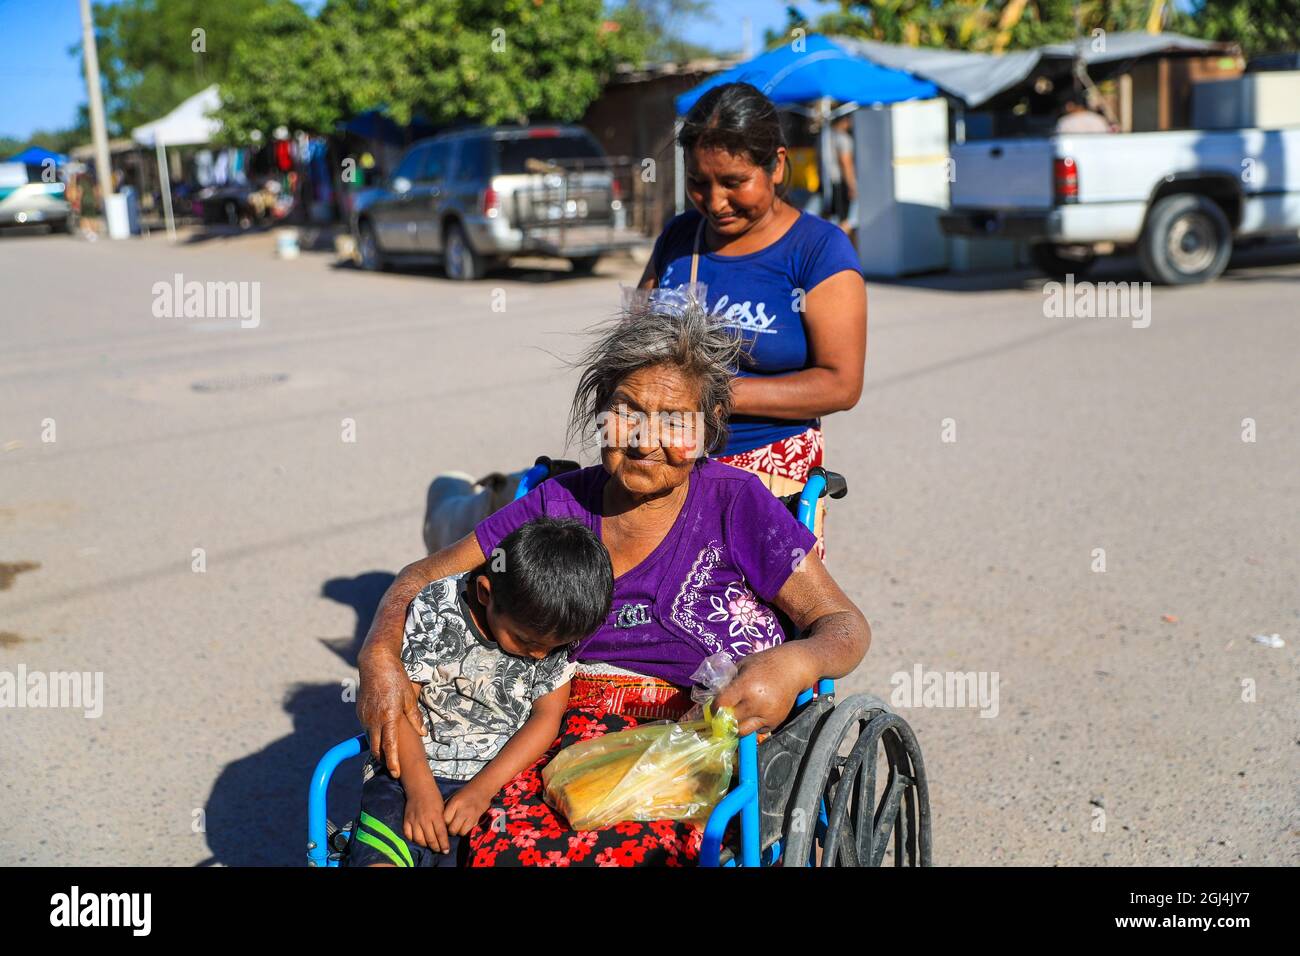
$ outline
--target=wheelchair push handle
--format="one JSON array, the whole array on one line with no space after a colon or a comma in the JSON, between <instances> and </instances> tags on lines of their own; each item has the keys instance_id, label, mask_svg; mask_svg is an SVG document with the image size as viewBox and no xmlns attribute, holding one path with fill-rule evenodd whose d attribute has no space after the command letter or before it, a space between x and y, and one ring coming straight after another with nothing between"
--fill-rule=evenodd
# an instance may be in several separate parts
<instances>
[{"instance_id":1,"label":"wheelchair push handle","mask_svg":"<svg viewBox=\"0 0 1300 956\"><path fill-rule=\"evenodd\" d=\"M811 531L815 531L816 505L821 498L828 495L833 498L843 498L847 493L847 482L843 475L818 466L811 469L804 487L799 497L796 517Z\"/></svg>"},{"instance_id":2,"label":"wheelchair push handle","mask_svg":"<svg viewBox=\"0 0 1300 956\"><path fill-rule=\"evenodd\" d=\"M837 500L847 496L847 479L841 474L824 468L820 466L814 466L809 473L809 477L819 476L824 480L825 484L820 496L828 496Z\"/></svg>"},{"instance_id":3,"label":"wheelchair push handle","mask_svg":"<svg viewBox=\"0 0 1300 956\"><path fill-rule=\"evenodd\" d=\"M581 467L578 462L564 459L552 459L548 456L543 455L538 457L533 465L524 474L515 493L516 500L525 496L544 481L554 476L576 470Z\"/></svg>"}]
</instances>

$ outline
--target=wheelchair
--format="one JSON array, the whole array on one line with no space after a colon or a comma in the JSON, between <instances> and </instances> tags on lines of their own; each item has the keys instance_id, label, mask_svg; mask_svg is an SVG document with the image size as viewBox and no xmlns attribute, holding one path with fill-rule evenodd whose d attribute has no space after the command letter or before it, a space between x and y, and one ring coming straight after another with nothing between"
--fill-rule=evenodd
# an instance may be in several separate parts
<instances>
[{"instance_id":1,"label":"wheelchair","mask_svg":"<svg viewBox=\"0 0 1300 956\"><path fill-rule=\"evenodd\" d=\"M892 845L893 866L931 866L931 811L922 753L911 726L876 696L859 693L837 701L833 681L825 678L799 695L789 718L760 743L754 733L739 738L736 781L705 823L699 865L705 867L823 866L828 867L881 867ZM352 824L337 826L327 819L326 796L331 777L340 764L369 750L365 733L333 746L319 761L312 776L308 796L308 866L338 867L346 850ZM818 502L824 496L843 498L848 486L842 475L814 467L801 493L781 499L811 531ZM515 497L522 497L547 478L578 468L577 462L540 457L524 474Z\"/></svg>"}]
</instances>

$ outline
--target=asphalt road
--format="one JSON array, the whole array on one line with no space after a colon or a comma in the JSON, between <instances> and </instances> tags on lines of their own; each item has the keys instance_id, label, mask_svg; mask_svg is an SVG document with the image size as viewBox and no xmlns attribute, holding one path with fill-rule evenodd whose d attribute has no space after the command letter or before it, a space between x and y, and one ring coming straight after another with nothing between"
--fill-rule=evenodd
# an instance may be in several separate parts
<instances>
[{"instance_id":1,"label":"asphalt road","mask_svg":"<svg viewBox=\"0 0 1300 956\"><path fill-rule=\"evenodd\" d=\"M10 236L0 239L0 576L0 671L102 673L102 715L87 719L83 709L0 708L0 864L282 864L302 861L306 778L319 753L356 729L348 689L369 612L395 570L421 554L420 523L425 485L439 470L506 471L563 448L563 421L575 375L558 360L578 351L581 330L618 306L617 281L635 282L636 262L608 263L590 280L527 267L465 287L425 270L367 276L318 254L277 261L269 237L180 243ZM922 741L931 782L936 862L947 864L1293 864L1300 860L1296 646L1300 646L1299 256L1252 259L1210 287L1153 290L1149 328L1122 318L1048 318L1042 281L1025 273L872 285L867 387L857 408L827 420L828 465L848 475L851 493L829 513L830 569L873 621L874 646L840 691L902 692L896 674L972 672L998 684L995 707L901 706ZM256 328L230 320L160 316L153 287L189 280L260 283ZM1281 649L1252 641L1259 633L1281 635Z\"/></svg>"}]
</instances>

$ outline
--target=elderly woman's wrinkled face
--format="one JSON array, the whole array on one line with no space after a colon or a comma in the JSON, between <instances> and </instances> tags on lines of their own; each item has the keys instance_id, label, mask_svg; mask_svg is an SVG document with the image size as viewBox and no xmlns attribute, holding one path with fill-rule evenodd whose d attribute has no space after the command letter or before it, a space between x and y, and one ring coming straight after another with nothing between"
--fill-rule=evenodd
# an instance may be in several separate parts
<instances>
[{"instance_id":1,"label":"elderly woman's wrinkled face","mask_svg":"<svg viewBox=\"0 0 1300 956\"><path fill-rule=\"evenodd\" d=\"M698 385L672 365L656 365L636 371L625 378L615 390L609 408L598 417L603 466L626 491L635 495L658 495L669 491L685 482L694 463L704 455L707 445Z\"/></svg>"}]
</instances>

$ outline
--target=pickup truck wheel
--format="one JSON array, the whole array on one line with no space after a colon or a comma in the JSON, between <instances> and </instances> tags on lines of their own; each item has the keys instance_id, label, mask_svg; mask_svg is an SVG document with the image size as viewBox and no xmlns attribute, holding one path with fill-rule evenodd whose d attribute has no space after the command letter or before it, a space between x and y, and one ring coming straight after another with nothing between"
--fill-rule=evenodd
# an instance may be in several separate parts
<instances>
[{"instance_id":1,"label":"pickup truck wheel","mask_svg":"<svg viewBox=\"0 0 1300 956\"><path fill-rule=\"evenodd\" d=\"M1232 232L1226 216L1218 203L1198 194L1184 193L1163 197L1152 207L1138 246L1138 257L1143 273L1152 281L1170 285L1181 285L1209 281L1221 274L1226 267L1232 251Z\"/></svg>"},{"instance_id":2,"label":"pickup truck wheel","mask_svg":"<svg viewBox=\"0 0 1300 956\"><path fill-rule=\"evenodd\" d=\"M444 270L448 278L459 281L471 281L481 278L485 273L487 264L485 259L477 254L470 245L463 228L459 223L453 222L446 229L443 251Z\"/></svg>"},{"instance_id":3,"label":"pickup truck wheel","mask_svg":"<svg viewBox=\"0 0 1300 956\"><path fill-rule=\"evenodd\" d=\"M600 256L595 256L575 257L570 260L573 274L578 275L588 276L592 275L599 261Z\"/></svg>"},{"instance_id":4,"label":"pickup truck wheel","mask_svg":"<svg viewBox=\"0 0 1300 956\"><path fill-rule=\"evenodd\" d=\"M1030 251L1032 260L1038 269L1052 278L1060 280L1071 274L1078 278L1087 272L1095 262L1096 256L1090 247L1059 245L1040 243L1031 246Z\"/></svg>"}]
</instances>

